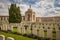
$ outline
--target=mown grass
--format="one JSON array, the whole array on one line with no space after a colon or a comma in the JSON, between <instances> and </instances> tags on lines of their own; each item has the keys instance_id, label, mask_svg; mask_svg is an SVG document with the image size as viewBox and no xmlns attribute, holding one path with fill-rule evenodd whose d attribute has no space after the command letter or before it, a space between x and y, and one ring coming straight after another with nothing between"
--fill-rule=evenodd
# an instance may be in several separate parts
<instances>
[{"instance_id":1,"label":"mown grass","mask_svg":"<svg viewBox=\"0 0 60 40\"><path fill-rule=\"evenodd\" d=\"M13 32L17 32L18 31L16 26L15 28L14 26L13 31Z\"/></svg>"},{"instance_id":2,"label":"mown grass","mask_svg":"<svg viewBox=\"0 0 60 40\"><path fill-rule=\"evenodd\" d=\"M56 33L53 33L53 39L56 40Z\"/></svg>"},{"instance_id":3,"label":"mown grass","mask_svg":"<svg viewBox=\"0 0 60 40\"><path fill-rule=\"evenodd\" d=\"M52 34L53 39L56 39L56 35L54 27L53 30L53 36ZM44 31L44 37L47 37L47 31ZM14 28L14 32L17 32L17 28ZM39 35L39 31L37 31L37 35ZM32 30L29 32L32 33ZM26 29L25 31L27 31Z\"/></svg>"},{"instance_id":4,"label":"mown grass","mask_svg":"<svg viewBox=\"0 0 60 40\"><path fill-rule=\"evenodd\" d=\"M56 40L56 31L55 26L54 24L53 30L52 34L53 33L52 37L53 35L53 40Z\"/></svg>"},{"instance_id":5,"label":"mown grass","mask_svg":"<svg viewBox=\"0 0 60 40\"><path fill-rule=\"evenodd\" d=\"M56 30L54 29L52 33L52 36L54 40L56 40L56 32L53 32ZM47 37L47 31L44 31L44 37ZM17 28L14 28L14 32L17 32ZM39 31L37 31L37 35L39 35ZM32 33L32 30L29 32Z\"/></svg>"},{"instance_id":6,"label":"mown grass","mask_svg":"<svg viewBox=\"0 0 60 40\"><path fill-rule=\"evenodd\" d=\"M10 37L11 37L15 39L16 40L35 40L37 39L29 38L25 36L20 35L11 33L7 32L9 33L1 31L0 30L0 35L5 35L7 37L5 38ZM56 33L54 31L52 36L54 40L56 40ZM16 26L13 30L13 32L17 32L17 29ZM44 37L47 37L47 32L44 32ZM39 31L37 33L39 36Z\"/></svg>"},{"instance_id":7,"label":"mown grass","mask_svg":"<svg viewBox=\"0 0 60 40\"><path fill-rule=\"evenodd\" d=\"M35 39L26 37L19 35L11 33L7 33L2 31L0 31L0 35L4 35L7 39L7 37L11 37L15 39L16 40L37 40Z\"/></svg>"},{"instance_id":8,"label":"mown grass","mask_svg":"<svg viewBox=\"0 0 60 40\"><path fill-rule=\"evenodd\" d=\"M47 32L45 30L44 35L44 37L47 37Z\"/></svg>"},{"instance_id":9,"label":"mown grass","mask_svg":"<svg viewBox=\"0 0 60 40\"><path fill-rule=\"evenodd\" d=\"M56 40L56 30L53 30L52 34L53 33L53 35L52 35L54 40Z\"/></svg>"}]
</instances>

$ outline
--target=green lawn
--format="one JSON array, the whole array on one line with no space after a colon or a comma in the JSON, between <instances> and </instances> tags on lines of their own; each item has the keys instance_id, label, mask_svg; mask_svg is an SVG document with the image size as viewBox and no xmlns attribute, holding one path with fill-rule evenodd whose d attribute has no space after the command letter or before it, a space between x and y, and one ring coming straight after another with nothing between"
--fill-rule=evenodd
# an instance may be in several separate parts
<instances>
[{"instance_id":1,"label":"green lawn","mask_svg":"<svg viewBox=\"0 0 60 40\"><path fill-rule=\"evenodd\" d=\"M53 33L52 37L54 38L52 39L56 39L56 33ZM47 32L44 32L44 37L47 37ZM14 28L14 32L17 32L17 28ZM37 33L39 36L39 31ZM55 31L54 29L53 31ZM31 33L32 33L32 32L31 31Z\"/></svg>"},{"instance_id":2,"label":"green lawn","mask_svg":"<svg viewBox=\"0 0 60 40\"><path fill-rule=\"evenodd\" d=\"M52 33L54 34L52 35L54 40L56 40L56 33L55 26L54 24L53 31Z\"/></svg>"},{"instance_id":3,"label":"green lawn","mask_svg":"<svg viewBox=\"0 0 60 40\"><path fill-rule=\"evenodd\" d=\"M37 40L35 39L26 37L26 36L19 35L11 33L7 33L2 31L0 31L0 36L1 34L6 36L7 37L11 37L15 39L16 40ZM52 37L53 35L53 39L56 39L56 33L53 33ZM17 32L17 28L15 28L14 27L13 32ZM47 37L47 32L44 32L44 36ZM39 30L37 34L39 35Z\"/></svg>"},{"instance_id":4,"label":"green lawn","mask_svg":"<svg viewBox=\"0 0 60 40\"><path fill-rule=\"evenodd\" d=\"M15 26L13 29L13 32L17 32L17 28Z\"/></svg>"},{"instance_id":5,"label":"green lawn","mask_svg":"<svg viewBox=\"0 0 60 40\"><path fill-rule=\"evenodd\" d=\"M4 32L0 31L0 35L5 35L5 37L11 37L15 39L16 40L36 40L36 39L25 37L20 35L9 33Z\"/></svg>"},{"instance_id":6,"label":"green lawn","mask_svg":"<svg viewBox=\"0 0 60 40\"><path fill-rule=\"evenodd\" d=\"M47 32L44 32L44 37L47 37Z\"/></svg>"},{"instance_id":7,"label":"green lawn","mask_svg":"<svg viewBox=\"0 0 60 40\"><path fill-rule=\"evenodd\" d=\"M53 33L53 39L56 40L56 33Z\"/></svg>"},{"instance_id":8,"label":"green lawn","mask_svg":"<svg viewBox=\"0 0 60 40\"><path fill-rule=\"evenodd\" d=\"M56 40L56 34L55 29L52 33L54 34L52 35L54 40Z\"/></svg>"}]
</instances>

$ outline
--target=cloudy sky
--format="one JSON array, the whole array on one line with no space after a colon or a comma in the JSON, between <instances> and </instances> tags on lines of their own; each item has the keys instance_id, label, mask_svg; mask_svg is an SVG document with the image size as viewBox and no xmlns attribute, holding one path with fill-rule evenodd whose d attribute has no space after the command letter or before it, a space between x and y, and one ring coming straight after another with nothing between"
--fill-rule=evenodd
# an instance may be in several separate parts
<instances>
[{"instance_id":1,"label":"cloudy sky","mask_svg":"<svg viewBox=\"0 0 60 40\"><path fill-rule=\"evenodd\" d=\"M29 7L29 5L31 5L34 12L35 11L36 12L36 16L41 17L49 17L56 16L60 16L60 0L0 0L0 15L9 15L8 12L8 8L11 4L12 3L16 3L18 7L19 6L21 9L21 13L23 16L25 12L25 10L26 12Z\"/></svg>"}]
</instances>

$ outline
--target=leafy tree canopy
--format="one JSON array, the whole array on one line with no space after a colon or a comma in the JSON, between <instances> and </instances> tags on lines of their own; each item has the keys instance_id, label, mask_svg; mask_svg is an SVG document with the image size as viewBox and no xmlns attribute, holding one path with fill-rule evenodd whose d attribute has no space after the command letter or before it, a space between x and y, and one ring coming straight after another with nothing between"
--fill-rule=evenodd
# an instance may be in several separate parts
<instances>
[{"instance_id":1,"label":"leafy tree canopy","mask_svg":"<svg viewBox=\"0 0 60 40\"><path fill-rule=\"evenodd\" d=\"M9 9L9 23L20 23L22 20L21 12L19 7L16 6L16 4L11 4L10 8Z\"/></svg>"}]
</instances>

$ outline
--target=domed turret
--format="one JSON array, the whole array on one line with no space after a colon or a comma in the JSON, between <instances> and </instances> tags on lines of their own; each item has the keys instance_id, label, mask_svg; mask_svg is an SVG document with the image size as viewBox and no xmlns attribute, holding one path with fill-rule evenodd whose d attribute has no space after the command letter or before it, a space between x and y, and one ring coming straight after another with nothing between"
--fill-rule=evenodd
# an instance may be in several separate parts
<instances>
[{"instance_id":1,"label":"domed turret","mask_svg":"<svg viewBox=\"0 0 60 40\"><path fill-rule=\"evenodd\" d=\"M29 13L28 12L32 13L34 11L31 9L31 5L30 5L28 10L25 12Z\"/></svg>"},{"instance_id":2,"label":"domed turret","mask_svg":"<svg viewBox=\"0 0 60 40\"><path fill-rule=\"evenodd\" d=\"M29 21L33 22L34 21L35 23L35 12L33 12L32 8L31 10L31 6L30 4L29 8L25 13L25 21Z\"/></svg>"}]
</instances>

